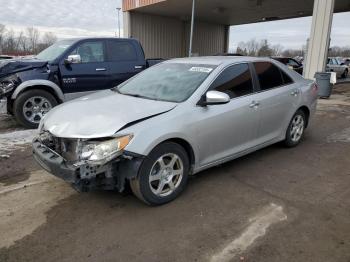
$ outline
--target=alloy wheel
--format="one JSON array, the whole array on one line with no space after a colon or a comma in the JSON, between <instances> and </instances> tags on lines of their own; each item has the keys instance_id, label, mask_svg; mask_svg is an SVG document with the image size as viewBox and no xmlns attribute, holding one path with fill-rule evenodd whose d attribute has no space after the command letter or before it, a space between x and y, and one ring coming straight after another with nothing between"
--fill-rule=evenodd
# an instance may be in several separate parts
<instances>
[{"instance_id":1,"label":"alloy wheel","mask_svg":"<svg viewBox=\"0 0 350 262\"><path fill-rule=\"evenodd\" d=\"M23 109L23 115L27 121L31 122L32 123L38 124L43 117L48 111L52 109L52 106L48 99L44 97L38 96L33 96L35 97L31 97L24 102Z\"/></svg>"},{"instance_id":2,"label":"alloy wheel","mask_svg":"<svg viewBox=\"0 0 350 262\"><path fill-rule=\"evenodd\" d=\"M301 138L303 134L305 126L305 124L303 116L299 115L297 115L293 118L292 122L290 134L291 136L291 140L294 142L298 142Z\"/></svg>"},{"instance_id":3,"label":"alloy wheel","mask_svg":"<svg viewBox=\"0 0 350 262\"><path fill-rule=\"evenodd\" d=\"M166 154L161 156L154 164L151 169L149 177L149 184L150 188L154 194L160 197L164 197L172 194L179 186L183 177L184 173L184 166L182 161L180 157L173 153L169 153L171 154Z\"/></svg>"}]
</instances>

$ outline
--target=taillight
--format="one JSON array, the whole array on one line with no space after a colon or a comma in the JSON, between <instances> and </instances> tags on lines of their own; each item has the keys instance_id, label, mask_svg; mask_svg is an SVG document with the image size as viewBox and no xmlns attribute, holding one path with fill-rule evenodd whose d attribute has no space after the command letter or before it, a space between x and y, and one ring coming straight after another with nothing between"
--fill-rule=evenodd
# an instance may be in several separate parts
<instances>
[{"instance_id":1,"label":"taillight","mask_svg":"<svg viewBox=\"0 0 350 262\"><path fill-rule=\"evenodd\" d=\"M313 83L311 89L311 90L313 94L317 94L318 92L318 85L315 83Z\"/></svg>"}]
</instances>

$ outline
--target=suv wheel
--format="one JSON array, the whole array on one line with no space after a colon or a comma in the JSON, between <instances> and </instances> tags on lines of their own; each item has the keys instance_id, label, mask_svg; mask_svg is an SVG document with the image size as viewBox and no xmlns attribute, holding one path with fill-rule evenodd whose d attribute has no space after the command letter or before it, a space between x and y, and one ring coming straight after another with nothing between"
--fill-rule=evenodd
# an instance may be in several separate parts
<instances>
[{"instance_id":1,"label":"suv wheel","mask_svg":"<svg viewBox=\"0 0 350 262\"><path fill-rule=\"evenodd\" d=\"M129 182L133 192L139 199L150 205L159 205L164 204L173 200L183 191L187 183L189 168L189 159L185 150L178 144L169 142L161 144L152 150L150 154L146 157L141 166L137 177Z\"/></svg>"},{"instance_id":2,"label":"suv wheel","mask_svg":"<svg viewBox=\"0 0 350 262\"><path fill-rule=\"evenodd\" d=\"M50 110L58 104L56 100L53 95L46 91L42 90L29 90L19 95L16 99L14 103L14 114L18 122L22 125L28 128L37 128L43 116Z\"/></svg>"},{"instance_id":3,"label":"suv wheel","mask_svg":"<svg viewBox=\"0 0 350 262\"><path fill-rule=\"evenodd\" d=\"M293 147L298 145L303 137L306 125L306 119L305 114L302 110L298 110L293 117L288 127L286 134L286 138L284 142L287 147Z\"/></svg>"}]
</instances>

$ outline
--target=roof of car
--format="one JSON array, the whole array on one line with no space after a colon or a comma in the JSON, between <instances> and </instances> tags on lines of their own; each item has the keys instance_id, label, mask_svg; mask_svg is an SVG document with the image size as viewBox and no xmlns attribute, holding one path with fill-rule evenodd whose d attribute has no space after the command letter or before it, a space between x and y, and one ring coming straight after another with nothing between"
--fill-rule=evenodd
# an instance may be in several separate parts
<instances>
[{"instance_id":1,"label":"roof of car","mask_svg":"<svg viewBox=\"0 0 350 262\"><path fill-rule=\"evenodd\" d=\"M100 39L104 40L107 39L107 40L111 39L116 40L114 39L123 40L130 40L137 41L137 39L131 38L126 38L110 37L75 37L71 38L67 38L63 39L60 40L73 40L77 41L86 40L102 40Z\"/></svg>"},{"instance_id":2,"label":"roof of car","mask_svg":"<svg viewBox=\"0 0 350 262\"><path fill-rule=\"evenodd\" d=\"M179 58L173 59L166 61L169 63L180 63L199 64L216 65L229 64L243 62L267 61L272 61L272 59L268 58L241 56L207 56L203 57L195 57Z\"/></svg>"}]
</instances>

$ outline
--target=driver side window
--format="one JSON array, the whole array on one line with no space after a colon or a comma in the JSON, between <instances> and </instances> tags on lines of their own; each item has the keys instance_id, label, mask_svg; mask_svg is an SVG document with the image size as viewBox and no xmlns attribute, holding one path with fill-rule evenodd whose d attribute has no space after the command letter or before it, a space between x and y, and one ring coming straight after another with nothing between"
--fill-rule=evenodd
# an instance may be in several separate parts
<instances>
[{"instance_id":1,"label":"driver side window","mask_svg":"<svg viewBox=\"0 0 350 262\"><path fill-rule=\"evenodd\" d=\"M225 69L216 79L211 86L210 90L213 90L223 92L229 95L231 99L251 94L254 92L252 79L250 70L248 64L244 63L243 64L239 64L231 66Z\"/></svg>"},{"instance_id":2,"label":"driver side window","mask_svg":"<svg viewBox=\"0 0 350 262\"><path fill-rule=\"evenodd\" d=\"M81 63L90 63L103 62L105 61L104 46L102 41L95 41L91 42L85 42L79 45L70 55L80 55L81 59Z\"/></svg>"}]
</instances>

